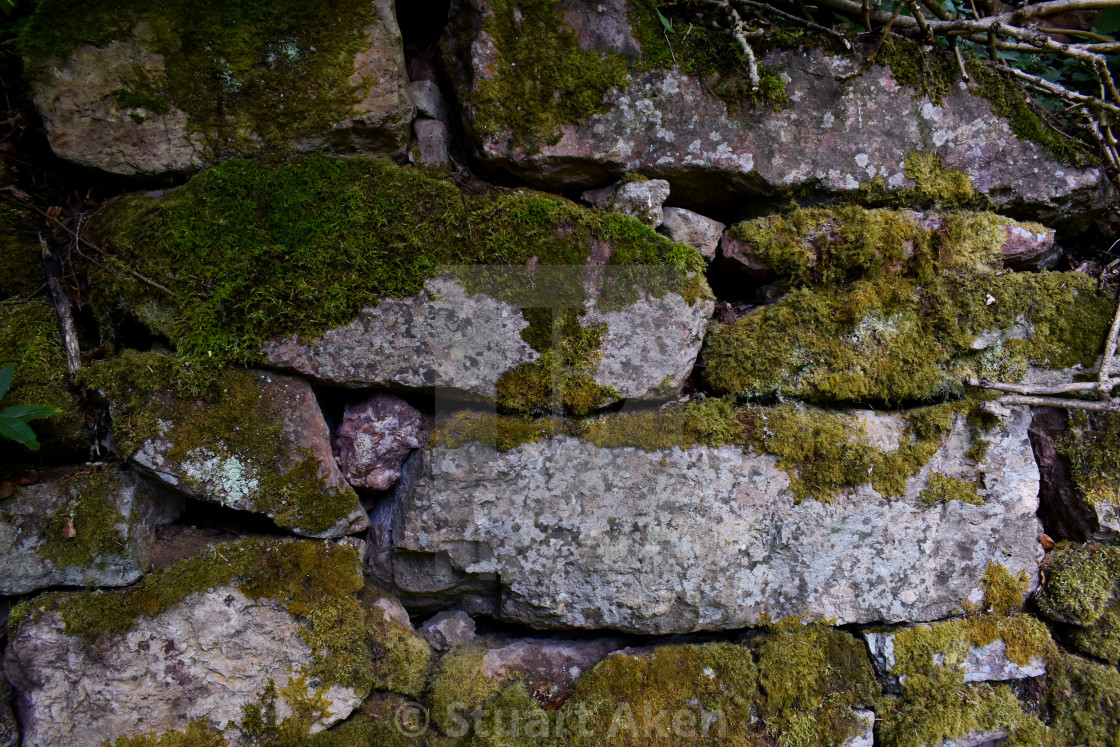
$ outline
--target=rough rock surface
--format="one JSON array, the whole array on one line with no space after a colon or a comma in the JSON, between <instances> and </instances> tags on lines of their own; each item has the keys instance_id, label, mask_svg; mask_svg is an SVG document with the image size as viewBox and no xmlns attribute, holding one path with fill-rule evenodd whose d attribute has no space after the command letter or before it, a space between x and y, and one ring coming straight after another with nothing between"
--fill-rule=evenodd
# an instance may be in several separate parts
<instances>
[{"instance_id":1,"label":"rough rock surface","mask_svg":"<svg viewBox=\"0 0 1120 747\"><path fill-rule=\"evenodd\" d=\"M873 747L874 743L874 734L875 712L870 710L855 709L854 712L864 726L862 731L846 740L842 747Z\"/></svg>"},{"instance_id":2,"label":"rough rock surface","mask_svg":"<svg viewBox=\"0 0 1120 747\"><path fill-rule=\"evenodd\" d=\"M436 651L443 651L456 646L469 644L475 638L475 623L473 619L461 611L445 611L437 614L422 625L420 629L421 634Z\"/></svg>"},{"instance_id":3,"label":"rough rock surface","mask_svg":"<svg viewBox=\"0 0 1120 747\"><path fill-rule=\"evenodd\" d=\"M139 618L133 631L103 639L95 646L67 634L58 613L48 612L21 627L10 643L3 666L19 694L17 705L24 731L24 745L74 745L74 735L81 734L82 744L97 744L123 736L181 730L191 721L200 720L223 729L234 744L239 740L243 705L255 702L271 677L281 692L295 672L310 664L312 651L300 636L300 625L279 602L269 599L251 600L234 587L228 586L193 595L153 618ZM352 689L333 684L324 694L330 705L330 715L317 723L317 731L342 719L361 703L361 696ZM292 712L285 699L277 699L277 715L281 720Z\"/></svg>"},{"instance_id":4,"label":"rough rock surface","mask_svg":"<svg viewBox=\"0 0 1120 747\"><path fill-rule=\"evenodd\" d=\"M264 351L269 363L334 385L445 392L449 395L492 400L499 379L520 364L535 361L539 356L520 335L528 325L517 307L481 294L469 295L460 284L449 278L430 279L423 294L403 299L386 299L377 306L363 309L356 321L328 331L314 341L302 341L297 337L271 342ZM670 292L659 298L644 296L625 309L601 311L589 300L589 309L580 321L585 327L605 322L608 328L601 341L602 357L594 380L601 385L616 387L623 398L659 398L680 387L692 369L708 324L713 302L703 299L690 306L680 294Z\"/></svg>"},{"instance_id":5,"label":"rough rock surface","mask_svg":"<svg viewBox=\"0 0 1120 747\"><path fill-rule=\"evenodd\" d=\"M712 95L706 81L671 70L632 72L627 85L606 91L607 111L561 127L559 141L534 148L513 145L508 132L479 135L468 116L468 140L483 166L504 170L529 183L553 189L597 186L630 170L669 181L690 208L731 200L736 195L792 191L808 187L821 194L849 193L879 177L890 190L914 186L903 172L903 161L912 153L939 154L945 167L967 172L976 188L1002 207L1030 210L1041 219L1103 208L1110 192L1099 168L1080 169L1060 163L1039 145L1017 139L1006 120L994 115L988 102L961 85L946 96L943 107L899 84L887 69L874 64L866 73L844 84L837 79L860 68L858 56L829 56L816 51L772 53L759 62L778 71L790 103L778 112L767 106L751 106L731 117L726 104ZM631 58L641 49L628 30L628 2L576 3L564 19L579 30L580 46ZM499 12L485 0L471 0L458 27L459 45L468 54L456 84L464 101L495 74L503 50L476 19Z\"/></svg>"},{"instance_id":6,"label":"rough rock surface","mask_svg":"<svg viewBox=\"0 0 1120 747\"><path fill-rule=\"evenodd\" d=\"M450 132L445 122L433 119L418 119L413 123L416 139L416 153L411 157L420 164L437 168L445 168L451 166L452 162L449 151L451 140Z\"/></svg>"},{"instance_id":7,"label":"rough rock surface","mask_svg":"<svg viewBox=\"0 0 1120 747\"><path fill-rule=\"evenodd\" d=\"M624 182L614 186L585 192L583 196L584 201L594 206L619 212L634 218L654 228L661 225L664 217L663 205L670 195L670 185L668 181L657 179Z\"/></svg>"},{"instance_id":8,"label":"rough rock surface","mask_svg":"<svg viewBox=\"0 0 1120 747\"><path fill-rule=\"evenodd\" d=\"M967 682L1003 681L1044 676L1047 671L1046 661L1039 657L1033 657L1027 665L1019 665L1006 657L1006 643L1000 638L984 646L971 647L965 661L960 664ZM877 672L882 676L898 681L904 680L905 676L895 678L893 672L896 662L894 650L896 633L880 633L866 632L864 636ZM944 656L934 653L931 665L940 664Z\"/></svg>"},{"instance_id":9,"label":"rough rock surface","mask_svg":"<svg viewBox=\"0 0 1120 747\"><path fill-rule=\"evenodd\" d=\"M174 100L134 103L121 101L120 92L161 90L167 86L167 59L150 48L155 35L147 21L140 22L129 37L97 47L85 43L62 54L35 58L28 74L34 99L53 151L66 160L113 174L143 177L192 172L231 155L254 150L264 145L261 132L240 132L234 142L212 128L201 128ZM374 0L376 20L363 30L369 45L354 57L350 78L323 83L354 88L355 102L349 114L290 143L291 148L306 151L328 146L377 152L401 152L406 147L413 110L401 39L392 1ZM295 49L297 56L308 51Z\"/></svg>"},{"instance_id":10,"label":"rough rock surface","mask_svg":"<svg viewBox=\"0 0 1120 747\"><path fill-rule=\"evenodd\" d=\"M979 474L966 457L968 427L961 418L933 458L908 482L905 496L886 501L867 484L844 492L827 505L811 498L794 504L789 478L769 455L753 455L731 446L645 451L634 448L602 448L569 436L549 437L501 453L476 442L417 454L415 475L403 483L374 537L377 573L394 581L402 593L426 596L484 595L487 588L501 587L492 612L500 617L542 628L608 628L649 634L737 628L755 623L764 612L774 618L804 613L845 623L934 620L980 598L980 580L990 562L1002 563L1012 574L1025 570L1032 576L1039 556L1037 510L1038 476L1027 435L1029 412L1019 408L1004 414L1002 424L983 435L990 443L982 469L984 505L953 501L925 505L919 497L933 471L972 482Z\"/></svg>"},{"instance_id":11,"label":"rough rock surface","mask_svg":"<svg viewBox=\"0 0 1120 747\"><path fill-rule=\"evenodd\" d=\"M410 83L410 90L413 102L419 115L432 119L441 120L447 120L449 113L447 104L436 82L431 80L418 80Z\"/></svg>"},{"instance_id":12,"label":"rough rock surface","mask_svg":"<svg viewBox=\"0 0 1120 747\"><path fill-rule=\"evenodd\" d=\"M720 222L686 209L671 207L664 207L663 212L662 232L674 241L689 245L697 249L706 260L711 261L714 257L724 230L726 226Z\"/></svg>"},{"instance_id":13,"label":"rough rock surface","mask_svg":"<svg viewBox=\"0 0 1120 747\"><path fill-rule=\"evenodd\" d=\"M484 656L481 669L483 675L496 679L505 679L512 675L521 675L531 686L529 691L535 691L543 687L550 690L552 697L570 694L580 676L591 669L608 655L623 648L625 644L619 639L603 638L588 640L535 639L521 640L506 646L489 650Z\"/></svg>"},{"instance_id":14,"label":"rough rock surface","mask_svg":"<svg viewBox=\"0 0 1120 747\"><path fill-rule=\"evenodd\" d=\"M335 463L330 444L330 434L311 387L301 379L274 373L254 372L261 399L267 402L282 403L280 410L280 441L276 446L281 457L277 463L262 463L252 455L234 453L218 436L208 443L193 448L180 460L173 455L177 424L168 421L161 435L147 440L131 458L131 462L144 472L191 497L246 511L260 510L263 471L270 470L278 474L289 474L309 458L318 462L317 476L324 491L338 491L351 497L353 506L347 515L322 531L311 531L300 526L301 518L316 508L312 505L302 505L292 509L294 516L290 528L297 534L319 537L339 537L360 531L368 526L368 518L355 495Z\"/></svg>"},{"instance_id":15,"label":"rough rock surface","mask_svg":"<svg viewBox=\"0 0 1120 747\"><path fill-rule=\"evenodd\" d=\"M424 440L424 426L422 414L400 398L386 394L378 394L361 402L346 406L336 441L341 471L352 486L382 491L388 489L400 478L402 465L412 449L420 447Z\"/></svg>"},{"instance_id":16,"label":"rough rock surface","mask_svg":"<svg viewBox=\"0 0 1120 747\"><path fill-rule=\"evenodd\" d=\"M107 469L97 476L102 487L95 489L80 477L51 480L15 489L11 497L0 501L0 554L5 560L0 566L0 595L17 595L52 586L123 586L137 581L146 570L157 525L175 520L182 507L182 498L132 472ZM67 518L75 536L65 538ZM112 522L109 526L97 526L101 521Z\"/></svg>"}]
</instances>

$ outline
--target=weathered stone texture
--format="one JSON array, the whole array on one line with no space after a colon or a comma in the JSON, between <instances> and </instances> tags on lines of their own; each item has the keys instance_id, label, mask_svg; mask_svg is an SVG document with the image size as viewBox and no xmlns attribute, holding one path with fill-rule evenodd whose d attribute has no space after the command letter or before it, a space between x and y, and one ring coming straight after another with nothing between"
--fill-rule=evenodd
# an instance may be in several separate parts
<instances>
[{"instance_id":1,"label":"weathered stone texture","mask_svg":"<svg viewBox=\"0 0 1120 747\"><path fill-rule=\"evenodd\" d=\"M548 188L593 187L629 171L669 181L691 208L728 200L732 195L784 192L807 188L822 194L849 193L879 177L891 191L914 186L902 169L906 157L915 152L940 156L945 167L966 171L978 191L991 197L1000 207L1030 210L1044 220L1104 208L1111 193L1100 169L1063 165L1038 145L1015 138L1007 121L993 114L990 104L960 83L939 106L898 83L888 70L877 65L845 84L838 79L860 68L860 57L808 52L775 52L760 60L784 81L789 103L779 112L766 105L750 106L729 116L727 105L711 94L708 82L670 69L631 73L626 85L606 91L607 111L561 127L559 140L530 147L513 145L508 133L488 137L472 134L471 146L485 167L504 170L532 184ZM627 2L573 4L564 21L578 32L581 46L630 58L640 55L639 46L627 29ZM469 13L461 24L459 47L468 51L458 83L463 101L493 76L503 50L473 19L498 12L485 0L464 3Z\"/></svg>"},{"instance_id":2,"label":"weathered stone texture","mask_svg":"<svg viewBox=\"0 0 1120 747\"><path fill-rule=\"evenodd\" d=\"M323 491L335 491L351 499L352 507L347 515L323 530L311 530L300 525L304 517L316 511L313 503L319 497L291 496L299 505L277 507L263 512L274 518L281 508L290 513L290 529L297 534L318 537L340 537L368 528L368 519L357 498L336 465L331 448L329 430L310 386L301 379L275 373L252 372L261 400L279 404L280 443L269 445L279 457L274 464L256 454L240 454L230 449L217 433L210 442L191 448L183 458L175 458L176 422L166 422L161 435L148 439L131 457L131 462L142 471L191 497L243 511L262 511L262 490L265 470L287 475L309 459L319 464L315 472ZM263 496L264 502L275 496Z\"/></svg>"},{"instance_id":3,"label":"weathered stone texture","mask_svg":"<svg viewBox=\"0 0 1120 747\"><path fill-rule=\"evenodd\" d=\"M706 260L711 261L714 257L722 235L726 225L689 210L673 207L664 207L663 212L662 232L674 241L689 245L697 249Z\"/></svg>"},{"instance_id":4,"label":"weathered stone texture","mask_svg":"<svg viewBox=\"0 0 1120 747\"><path fill-rule=\"evenodd\" d=\"M1027 437L1028 412L1018 409L1004 414L1002 425L985 434L990 443L983 466L982 506L955 501L925 505L919 496L933 472L972 481L978 470L965 456L967 427L961 419L935 456L908 482L905 496L887 501L867 485L843 492L829 504L810 499L794 504L787 475L776 468L773 456L748 454L737 447L673 449L648 452L633 448L602 448L567 436L551 437L500 453L478 443L423 453L423 467L398 490L391 517L382 518L374 564L404 592L429 599L463 594L478 600L497 585L502 593L491 601L497 616L543 628L606 628L650 634L735 628L757 623L764 612L774 619L803 613L846 623L934 620L979 597L981 579L990 561L1033 576L1039 553L1037 510L1038 476Z\"/></svg>"},{"instance_id":5,"label":"weathered stone texture","mask_svg":"<svg viewBox=\"0 0 1120 747\"><path fill-rule=\"evenodd\" d=\"M231 585L192 595L154 618L140 618L132 631L104 639L94 646L66 633L58 613L49 612L21 627L8 647L3 667L19 693L17 704L26 745L100 744L118 737L181 730L191 721L203 721L223 731L233 744L239 743L242 706L256 702L270 678L281 692L292 676L310 663L312 652L300 635L300 625L279 602L268 598L253 601ZM314 726L316 732L346 717L361 701L361 695L351 688L333 685L323 693L330 705L330 714ZM291 706L281 697L276 703L278 719L291 715Z\"/></svg>"},{"instance_id":6,"label":"weathered stone texture","mask_svg":"<svg viewBox=\"0 0 1120 747\"><path fill-rule=\"evenodd\" d=\"M420 447L424 441L425 431L422 414L400 398L386 394L378 394L361 402L346 406L336 442L341 470L352 486L382 491L389 489L400 477L402 465L412 449Z\"/></svg>"},{"instance_id":7,"label":"weathered stone texture","mask_svg":"<svg viewBox=\"0 0 1120 747\"><path fill-rule=\"evenodd\" d=\"M17 595L53 586L123 586L137 581L146 570L157 525L175 520L182 507L182 498L132 472L107 470L103 489L83 495L80 477L73 485L59 478L15 489L11 497L0 501L0 555L5 559L0 565L0 595ZM104 537L112 550L83 543L84 537L77 535L87 532ZM77 561L60 566L53 561L55 548L60 548L60 557L74 556ZM94 526L93 522L105 518L108 513L115 513L118 519L109 526ZM87 510L94 501L98 503L87 523L83 500ZM70 525L55 525L68 511L70 516ZM62 536L68 529L72 530L74 537ZM72 547L88 548L88 552L76 551ZM115 532L116 540L108 539Z\"/></svg>"},{"instance_id":8,"label":"weathered stone texture","mask_svg":"<svg viewBox=\"0 0 1120 747\"><path fill-rule=\"evenodd\" d=\"M986 645L970 647L967 657L960 665L966 682L987 682L1039 677L1047 673L1047 663L1040 657L1032 657L1027 664L1019 664L1010 660L1006 654L1006 643L1000 638ZM905 676L898 677L893 673L896 665L895 648L896 633L877 633L869 632L864 634L873 662L878 673L894 682L905 681ZM945 655L934 653L929 663L931 667L942 663Z\"/></svg>"},{"instance_id":9,"label":"weathered stone texture","mask_svg":"<svg viewBox=\"0 0 1120 747\"><path fill-rule=\"evenodd\" d=\"M154 102L125 106L116 99L121 91L160 91L167 86L167 59L151 49L154 32L146 20L132 30L132 38L112 41L100 47L83 44L63 54L31 59L29 72L32 94L53 151L62 158L87 167L122 176L149 177L193 172L238 153L245 153L265 146L261 132L239 132L234 145L226 135L192 121L187 112L159 93ZM350 77L332 84L353 86L356 100L350 112L326 128L289 143L294 150L307 151L327 146L382 153L403 151L407 144L413 111L401 38L391 0L373 0L377 21L362 29L369 45L355 56ZM314 47L296 53L315 55Z\"/></svg>"}]
</instances>

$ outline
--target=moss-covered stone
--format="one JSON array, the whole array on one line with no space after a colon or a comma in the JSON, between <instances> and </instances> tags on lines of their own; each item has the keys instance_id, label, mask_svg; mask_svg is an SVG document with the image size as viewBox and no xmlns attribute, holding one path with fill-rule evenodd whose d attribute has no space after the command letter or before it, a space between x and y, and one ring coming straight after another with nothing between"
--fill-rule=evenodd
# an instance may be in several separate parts
<instances>
[{"instance_id":1,"label":"moss-covered stone","mask_svg":"<svg viewBox=\"0 0 1120 747\"><path fill-rule=\"evenodd\" d=\"M356 55L370 46L364 29L380 22L374 4L360 0L329 0L313 4L292 0L229 3L208 1L128 0L124 2L76 2L72 0L54 0L38 4L36 12L22 30L19 41L21 51L31 59L30 71L84 44L101 47L115 40L135 40L163 57L162 77L141 70L128 87L112 93L115 103L121 109L158 111L174 107L186 112L190 128L205 136L208 150L226 155L264 145L285 145L300 138L328 134L331 124L343 120L376 81L353 81Z\"/></svg>"},{"instance_id":2,"label":"moss-covered stone","mask_svg":"<svg viewBox=\"0 0 1120 747\"><path fill-rule=\"evenodd\" d=\"M106 555L124 556L127 551L127 531L122 533L121 529L127 527L126 519L117 508L112 494L116 487L117 470L94 468L89 475L72 475L66 487L71 501L47 520L46 537L41 549L43 557L59 568L76 565L87 566Z\"/></svg>"},{"instance_id":3,"label":"moss-covered stone","mask_svg":"<svg viewBox=\"0 0 1120 747\"><path fill-rule=\"evenodd\" d=\"M1055 619L1082 625L1092 625L1104 614L1117 589L1117 582L1120 578L1120 549L1089 543L1078 545L1062 542L1051 552L1044 570L1045 584L1038 598L1039 609L1045 614Z\"/></svg>"},{"instance_id":4,"label":"moss-covered stone","mask_svg":"<svg viewBox=\"0 0 1120 747\"><path fill-rule=\"evenodd\" d=\"M59 408L60 412L46 419L36 421L33 425L45 457L76 453L89 437L83 412L69 385L69 373L57 318L52 307L38 301L0 305L0 367L12 361L15 365L13 380L0 408L10 405L47 405ZM5 446L0 457L0 469L26 457L30 454L21 446Z\"/></svg>"},{"instance_id":5,"label":"moss-covered stone","mask_svg":"<svg viewBox=\"0 0 1120 747\"><path fill-rule=\"evenodd\" d=\"M382 161L364 158L339 159L319 155L281 159L233 160L195 176L187 185L160 198L133 196L114 203L95 219L92 227L110 253L99 261L116 271L128 266L169 287L176 295L171 298L125 272L96 272L92 305L106 326L125 315L138 319L190 357L246 361L257 360L264 341L297 333L309 338L352 319L362 307L376 304L380 298L416 295L429 279L453 266L504 265L582 265L593 252L609 245L611 266L658 266L677 271L675 289L709 293L703 281L704 261L694 249L671 241L629 217L584 209L560 198L528 191L460 190L454 183ZM480 291L486 275L469 271L467 280ZM619 281L615 285L619 298L640 291Z\"/></svg>"},{"instance_id":6,"label":"moss-covered stone","mask_svg":"<svg viewBox=\"0 0 1120 747\"><path fill-rule=\"evenodd\" d=\"M867 442L864 425L856 415L796 404L764 405L736 405L733 398L712 398L679 407L602 416L582 421L553 418L538 420L462 412L438 424L431 438L432 447L456 448L473 441L495 446L504 451L554 435L574 436L603 448L636 447L648 451L675 448L737 446L755 453L775 455L778 467L789 474L795 501L810 497L827 502L841 490L869 483L885 497L904 494L907 480L918 473L945 441L957 414L968 408L963 402L909 410L904 420L905 434L896 450L884 450ZM943 483L955 479L937 475L928 495L930 501L954 498L974 503L980 499L974 486L946 492Z\"/></svg>"},{"instance_id":7,"label":"moss-covered stone","mask_svg":"<svg viewBox=\"0 0 1120 747\"><path fill-rule=\"evenodd\" d=\"M573 694L559 713L572 723L581 726L570 734L571 745L668 745L681 743L672 723L675 715L694 737L706 737L709 741L727 745L755 745L756 736L744 733L757 698L758 670L749 648L727 643L712 643L700 645L661 646L646 654L617 653L609 656L580 678ZM650 720L655 714L658 721L651 725Z\"/></svg>"},{"instance_id":8,"label":"moss-covered stone","mask_svg":"<svg viewBox=\"0 0 1120 747\"><path fill-rule=\"evenodd\" d=\"M902 696L883 698L879 705L876 744L915 746L937 744L975 732L1007 730L1010 744L1023 745L1051 744L1051 736L1047 728L1035 715L1024 712L1011 687L982 684L966 684L964 664L971 649L1002 639L1006 646L1006 656L1013 663L1023 665L1040 660L1048 663L1057 659L1058 651L1045 626L1031 616L1019 615L1007 617L998 615L965 618L909 628L899 632L894 639L895 664L891 674L901 675Z\"/></svg>"},{"instance_id":9,"label":"moss-covered stone","mask_svg":"<svg viewBox=\"0 0 1120 747\"><path fill-rule=\"evenodd\" d=\"M202 369L172 356L129 351L86 371L82 381L101 392L113 406L113 426L118 452L132 457L149 442L170 442L165 453L158 454L167 469L174 469L187 488L235 507L269 515L279 526L318 536L347 521L359 503L353 491L340 480L332 481L320 455L296 443L285 422L297 405L298 393L250 371ZM221 467L196 468L192 466L217 460Z\"/></svg>"},{"instance_id":10,"label":"moss-covered stone","mask_svg":"<svg viewBox=\"0 0 1120 747\"><path fill-rule=\"evenodd\" d=\"M1018 610L1022 607L1026 595L1030 587L1030 580L1025 572L1021 571L1014 576L1000 563L990 563L981 581L984 594L982 612L1006 615Z\"/></svg>"},{"instance_id":11,"label":"moss-covered stone","mask_svg":"<svg viewBox=\"0 0 1120 747\"><path fill-rule=\"evenodd\" d=\"M47 283L36 236L36 222L29 210L4 202L0 202L0 299L29 297Z\"/></svg>"},{"instance_id":12,"label":"moss-covered stone","mask_svg":"<svg viewBox=\"0 0 1120 747\"><path fill-rule=\"evenodd\" d=\"M968 482L938 473L934 473L930 475L929 485L919 494L923 504L928 505L955 500L976 505L983 505L984 501L977 491L977 485L973 482Z\"/></svg>"},{"instance_id":13,"label":"moss-covered stone","mask_svg":"<svg viewBox=\"0 0 1120 747\"><path fill-rule=\"evenodd\" d=\"M373 668L375 689L389 691L415 698L419 697L426 687L431 653L428 643L412 629L382 615L367 613L371 619L370 630L374 661Z\"/></svg>"},{"instance_id":14,"label":"moss-covered stone","mask_svg":"<svg viewBox=\"0 0 1120 747\"><path fill-rule=\"evenodd\" d=\"M1050 723L1055 745L1085 745L1089 747L1105 747L1120 742L1120 676L1116 669L1068 655L1062 655L1051 666L1048 682L1050 689L1049 705Z\"/></svg>"},{"instance_id":15,"label":"moss-covered stone","mask_svg":"<svg viewBox=\"0 0 1120 747\"><path fill-rule=\"evenodd\" d=\"M161 572L150 574L138 585L121 591L47 594L21 603L11 614L8 625L13 634L28 621L49 610L60 613L65 632L92 644L104 636L131 631L138 616L156 616L193 594L232 584L252 600L265 598L279 601L302 625L301 635L312 651L312 659L304 673L307 678L368 690L373 679L371 635L368 619L356 596L362 587L361 561L356 545L303 540L260 539L216 545Z\"/></svg>"},{"instance_id":16,"label":"moss-covered stone","mask_svg":"<svg viewBox=\"0 0 1120 747\"><path fill-rule=\"evenodd\" d=\"M1120 666L1120 602L1114 597L1106 607L1104 611L1093 624L1069 631L1068 638L1074 647L1095 658L1115 666Z\"/></svg>"},{"instance_id":17,"label":"moss-covered stone","mask_svg":"<svg viewBox=\"0 0 1120 747\"><path fill-rule=\"evenodd\" d=\"M442 657L435 667L425 699L433 723L443 732L449 732L457 726L456 718L479 708L498 695L502 688L502 682L482 674L483 659L488 648L482 641L454 648Z\"/></svg>"},{"instance_id":18,"label":"moss-covered stone","mask_svg":"<svg viewBox=\"0 0 1120 747\"><path fill-rule=\"evenodd\" d=\"M932 263L915 277L875 277L838 286L797 288L777 303L760 308L732 324L715 326L709 333L702 356L706 381L714 391L749 397L794 397L820 402L903 403L960 395L966 374L1011 380L1024 374L1028 363L1059 368L1079 364L1093 366L1110 319L1112 299L1096 290L1095 280L1077 273L940 273ZM977 343L983 333L995 340Z\"/></svg>"},{"instance_id":19,"label":"moss-covered stone","mask_svg":"<svg viewBox=\"0 0 1120 747\"><path fill-rule=\"evenodd\" d=\"M881 175L877 176L853 192L846 200L858 205L899 208L929 208L983 210L990 209L992 203L989 196L979 193L972 184L970 175L966 171L944 167L941 155L916 152L912 152L904 160L903 173L915 185L901 189L891 189Z\"/></svg>"}]
</instances>

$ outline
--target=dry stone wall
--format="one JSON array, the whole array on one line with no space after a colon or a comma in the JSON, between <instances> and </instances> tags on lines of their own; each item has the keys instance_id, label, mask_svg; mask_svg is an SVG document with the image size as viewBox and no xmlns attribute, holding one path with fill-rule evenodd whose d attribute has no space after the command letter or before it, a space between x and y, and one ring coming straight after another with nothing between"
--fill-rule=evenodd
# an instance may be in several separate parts
<instances>
[{"instance_id":1,"label":"dry stone wall","mask_svg":"<svg viewBox=\"0 0 1120 747\"><path fill-rule=\"evenodd\" d=\"M864 50L814 38L793 48L771 29L759 41L762 86L754 93L720 57L734 40L708 28L674 50L650 0L460 1L417 42L414 10L385 0L174 5L164 0L71 4L45 0L21 27L26 87L54 156L116 181L117 196L73 225L98 256L70 253L63 285L75 299L82 370L69 371L42 264L38 213L0 200L0 363L17 363L0 407L53 403L61 412L33 423L44 449L0 441L0 616L6 627L0 694L0 747L87 745L746 745L880 747L1113 744L1120 740L1120 421L1111 413L1072 414L1000 401L964 383L970 377L1063 385L1095 375L1115 304L1109 280L1071 262L1077 233L1113 206L1116 193L1101 168L1020 138L980 78L914 81L905 61L957 71L914 47L889 48L859 75Z\"/></svg>"}]
</instances>

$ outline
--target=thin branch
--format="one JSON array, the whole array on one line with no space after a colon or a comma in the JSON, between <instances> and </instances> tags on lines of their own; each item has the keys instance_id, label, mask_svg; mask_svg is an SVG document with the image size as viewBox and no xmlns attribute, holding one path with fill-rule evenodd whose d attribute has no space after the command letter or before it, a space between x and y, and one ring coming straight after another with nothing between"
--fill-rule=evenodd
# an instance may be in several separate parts
<instances>
[{"instance_id":1,"label":"thin branch","mask_svg":"<svg viewBox=\"0 0 1120 747\"><path fill-rule=\"evenodd\" d=\"M841 41L846 49L852 49L852 44L850 39L842 33L835 30L804 19L757 0L734 0L737 5L761 11L800 25L812 30L831 36Z\"/></svg>"},{"instance_id":2,"label":"thin branch","mask_svg":"<svg viewBox=\"0 0 1120 747\"><path fill-rule=\"evenodd\" d=\"M1109 397L1112 387L1108 384L1112 381L1109 377L1116 352L1117 344L1120 337L1120 300L1115 309L1098 373L1098 380L1097 391L1100 399L1105 399Z\"/></svg>"},{"instance_id":3,"label":"thin branch","mask_svg":"<svg viewBox=\"0 0 1120 747\"><path fill-rule=\"evenodd\" d=\"M1074 382L1066 384L1050 386L1039 386L999 382L984 378L967 377L963 380L966 386L1024 395L1044 396L1075 393L1090 393L1098 390L1101 382ZM1120 379L1105 379L1111 388L1120 385Z\"/></svg>"},{"instance_id":4,"label":"thin branch","mask_svg":"<svg viewBox=\"0 0 1120 747\"><path fill-rule=\"evenodd\" d=\"M73 377L81 368L81 354L69 298L62 289L60 281L61 269L57 259L52 252L47 236L43 232L39 232L38 237L43 262L47 275L49 287L61 329L62 337L69 373Z\"/></svg>"},{"instance_id":5,"label":"thin branch","mask_svg":"<svg viewBox=\"0 0 1120 747\"><path fill-rule=\"evenodd\" d=\"M902 3L897 4L893 13L885 25L883 32L878 41L871 54L866 58L858 69L852 73L842 76L838 80L841 84L850 80L861 76L866 73L876 58L891 31L892 26L899 17L902 6Z\"/></svg>"},{"instance_id":6,"label":"thin branch","mask_svg":"<svg viewBox=\"0 0 1120 747\"><path fill-rule=\"evenodd\" d=\"M1025 405L1035 407L1052 407L1068 409L1075 409L1100 412L1120 412L1120 404L1111 400L1105 401L1078 400L1053 397L1044 397L1009 395L995 400L996 403L1003 405Z\"/></svg>"}]
</instances>

